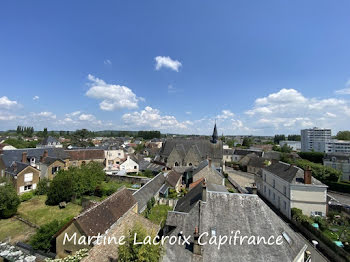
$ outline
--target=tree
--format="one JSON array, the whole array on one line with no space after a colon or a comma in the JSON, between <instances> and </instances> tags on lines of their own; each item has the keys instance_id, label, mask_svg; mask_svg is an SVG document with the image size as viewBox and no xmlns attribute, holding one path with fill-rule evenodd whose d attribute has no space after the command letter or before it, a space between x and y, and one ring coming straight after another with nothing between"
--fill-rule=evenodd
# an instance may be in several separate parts
<instances>
[{"instance_id":1,"label":"tree","mask_svg":"<svg viewBox=\"0 0 350 262\"><path fill-rule=\"evenodd\" d=\"M37 188L35 192L35 194L40 195L44 195L48 193L49 189L49 180L46 178L41 179L38 183Z\"/></svg>"},{"instance_id":2,"label":"tree","mask_svg":"<svg viewBox=\"0 0 350 262\"><path fill-rule=\"evenodd\" d=\"M146 244L142 244L134 245L134 237L136 233L136 242L142 242L146 237L150 237L153 239L156 235L149 235L147 231L140 225L136 224L129 232L126 237L125 244L118 247L118 261L123 262L133 262L131 261L138 262L158 262L160 258L161 254L162 248L161 244L156 245L148 243Z\"/></svg>"},{"instance_id":3,"label":"tree","mask_svg":"<svg viewBox=\"0 0 350 262\"><path fill-rule=\"evenodd\" d=\"M343 140L350 140L350 131L339 131L336 136L336 139Z\"/></svg>"},{"instance_id":4,"label":"tree","mask_svg":"<svg viewBox=\"0 0 350 262\"><path fill-rule=\"evenodd\" d=\"M251 146L252 142L252 140L250 138L246 137L243 139L242 146L249 147Z\"/></svg>"},{"instance_id":5,"label":"tree","mask_svg":"<svg viewBox=\"0 0 350 262\"><path fill-rule=\"evenodd\" d=\"M12 185L6 183L5 185L1 186L0 187L0 218L8 218L16 214L17 210L18 207L20 203L20 199L18 196L16 191Z\"/></svg>"},{"instance_id":6,"label":"tree","mask_svg":"<svg viewBox=\"0 0 350 262\"><path fill-rule=\"evenodd\" d=\"M52 237L72 218L68 218L67 220L61 221L55 220L40 227L37 231L31 238L29 242L30 244L34 249L46 251L50 251L55 252L55 245L56 247L55 239Z\"/></svg>"},{"instance_id":7,"label":"tree","mask_svg":"<svg viewBox=\"0 0 350 262\"><path fill-rule=\"evenodd\" d=\"M47 137L48 136L48 132L47 128L44 128L43 133L43 137Z\"/></svg>"},{"instance_id":8,"label":"tree","mask_svg":"<svg viewBox=\"0 0 350 262\"><path fill-rule=\"evenodd\" d=\"M285 135L281 134L283 135L275 135L274 138L274 142L275 144L279 144L280 141L282 141L286 140Z\"/></svg>"},{"instance_id":9,"label":"tree","mask_svg":"<svg viewBox=\"0 0 350 262\"><path fill-rule=\"evenodd\" d=\"M299 135L294 134L296 135L288 135L288 141L301 141L301 136Z\"/></svg>"},{"instance_id":10,"label":"tree","mask_svg":"<svg viewBox=\"0 0 350 262\"><path fill-rule=\"evenodd\" d=\"M63 201L68 202L72 199L74 191L73 186L73 181L71 177L64 171L60 170L58 173L51 182L50 185L47 195L47 197L46 204L51 205L56 205Z\"/></svg>"}]
</instances>

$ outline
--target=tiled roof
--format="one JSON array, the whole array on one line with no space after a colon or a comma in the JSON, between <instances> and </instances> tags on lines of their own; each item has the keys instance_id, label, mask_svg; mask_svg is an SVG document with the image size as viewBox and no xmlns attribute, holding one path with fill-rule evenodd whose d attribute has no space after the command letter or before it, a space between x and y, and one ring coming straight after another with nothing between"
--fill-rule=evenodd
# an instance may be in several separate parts
<instances>
[{"instance_id":1,"label":"tiled roof","mask_svg":"<svg viewBox=\"0 0 350 262\"><path fill-rule=\"evenodd\" d=\"M49 166L50 165L56 161L58 160L59 161L64 163L65 162L61 159L52 157L45 157L42 162L43 164L44 162L44 164Z\"/></svg>"},{"instance_id":2,"label":"tiled roof","mask_svg":"<svg viewBox=\"0 0 350 262\"><path fill-rule=\"evenodd\" d=\"M199 183L193 188L183 197L179 199L175 207L174 211L182 212L186 212L186 213L190 211L198 201L203 199L203 182L205 181L200 181L200 183Z\"/></svg>"},{"instance_id":3,"label":"tiled roof","mask_svg":"<svg viewBox=\"0 0 350 262\"><path fill-rule=\"evenodd\" d=\"M120 218L137 203L131 192L127 188L123 188L118 191L107 198L98 204L87 210L75 218L75 220L83 231L87 236L95 236L99 234L97 233L103 234L108 229Z\"/></svg>"},{"instance_id":4,"label":"tiled roof","mask_svg":"<svg viewBox=\"0 0 350 262\"><path fill-rule=\"evenodd\" d=\"M260 157L264 156L263 155L263 151L248 150L244 149L235 149L234 154L237 155L241 155L243 156L253 153Z\"/></svg>"},{"instance_id":5,"label":"tiled roof","mask_svg":"<svg viewBox=\"0 0 350 262\"><path fill-rule=\"evenodd\" d=\"M8 167L4 170L9 174L10 174L14 176L20 173L21 171L30 166L29 164L16 161L15 161L11 164L12 165Z\"/></svg>"},{"instance_id":6,"label":"tiled roof","mask_svg":"<svg viewBox=\"0 0 350 262\"><path fill-rule=\"evenodd\" d=\"M79 149L77 150L67 150L65 151L69 154L70 158L71 161L80 160L88 160L101 159L105 159L105 157L104 150L100 149Z\"/></svg>"},{"instance_id":7,"label":"tiled roof","mask_svg":"<svg viewBox=\"0 0 350 262\"><path fill-rule=\"evenodd\" d=\"M175 187L177 183L179 180L180 178L181 180L182 174L180 173L175 172L177 171L172 170L168 172L166 178L167 183L172 187Z\"/></svg>"}]
</instances>

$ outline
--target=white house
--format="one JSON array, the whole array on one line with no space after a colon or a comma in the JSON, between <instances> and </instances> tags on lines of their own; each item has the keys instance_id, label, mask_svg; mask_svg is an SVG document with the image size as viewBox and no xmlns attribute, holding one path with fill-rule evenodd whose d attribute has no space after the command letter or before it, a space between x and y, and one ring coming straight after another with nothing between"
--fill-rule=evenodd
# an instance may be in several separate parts
<instances>
[{"instance_id":1,"label":"white house","mask_svg":"<svg viewBox=\"0 0 350 262\"><path fill-rule=\"evenodd\" d=\"M128 173L138 173L139 171L139 167L138 163L137 163L133 160L129 157L131 156L127 156L127 158L120 166L120 170L124 170Z\"/></svg>"},{"instance_id":2,"label":"white house","mask_svg":"<svg viewBox=\"0 0 350 262\"><path fill-rule=\"evenodd\" d=\"M257 174L255 178L258 192L287 217L291 219L291 209L296 208L301 209L305 215L311 216L312 215L316 215L325 216L327 211L327 186L316 179L312 177L311 170L308 169L304 171L298 167L281 162L278 162L263 168L261 173Z\"/></svg>"}]
</instances>

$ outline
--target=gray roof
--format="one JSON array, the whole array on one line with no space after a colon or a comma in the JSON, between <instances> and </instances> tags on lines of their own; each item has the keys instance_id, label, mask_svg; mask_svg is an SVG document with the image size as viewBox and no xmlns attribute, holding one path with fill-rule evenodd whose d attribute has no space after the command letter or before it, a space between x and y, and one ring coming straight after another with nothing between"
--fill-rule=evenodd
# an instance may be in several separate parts
<instances>
[{"instance_id":1,"label":"gray roof","mask_svg":"<svg viewBox=\"0 0 350 262\"><path fill-rule=\"evenodd\" d=\"M263 155L263 151L252 150L246 149L235 149L234 154L237 155L241 155L243 156L253 153L260 157L264 156Z\"/></svg>"},{"instance_id":2,"label":"gray roof","mask_svg":"<svg viewBox=\"0 0 350 262\"><path fill-rule=\"evenodd\" d=\"M195 151L199 154L202 159L206 158L207 156L215 160L222 160L223 152L222 145L222 141L219 140L217 143L212 143L208 140L204 139L168 139L163 145L161 150L159 154L164 157L168 157L172 151L175 146L179 153L183 158L192 146Z\"/></svg>"},{"instance_id":3,"label":"gray roof","mask_svg":"<svg viewBox=\"0 0 350 262\"><path fill-rule=\"evenodd\" d=\"M5 169L6 172L14 176L16 175L29 166L30 166L29 164L21 162L15 161L10 165L10 166Z\"/></svg>"},{"instance_id":4,"label":"gray roof","mask_svg":"<svg viewBox=\"0 0 350 262\"><path fill-rule=\"evenodd\" d=\"M55 137L49 136L47 138L46 136L40 144L43 145L48 145L54 143L59 143L59 142Z\"/></svg>"},{"instance_id":5,"label":"gray roof","mask_svg":"<svg viewBox=\"0 0 350 262\"><path fill-rule=\"evenodd\" d=\"M203 199L203 181L202 181L188 192L186 195L178 200L174 210L180 212L186 212L186 213L190 211L198 201Z\"/></svg>"},{"instance_id":6,"label":"gray roof","mask_svg":"<svg viewBox=\"0 0 350 262\"><path fill-rule=\"evenodd\" d=\"M228 192L228 191L224 185L220 185L211 183L207 183L207 190L209 191L216 192L220 192L224 193Z\"/></svg>"},{"instance_id":7,"label":"gray roof","mask_svg":"<svg viewBox=\"0 0 350 262\"><path fill-rule=\"evenodd\" d=\"M266 159L264 158L259 157L255 156L252 156L249 161L247 165L253 167L259 168L263 168L265 165L265 163Z\"/></svg>"},{"instance_id":8,"label":"gray roof","mask_svg":"<svg viewBox=\"0 0 350 262\"><path fill-rule=\"evenodd\" d=\"M149 162L149 161L144 160L140 160L138 163L139 165L139 169L140 171L149 170L153 172L160 172L164 167L164 166Z\"/></svg>"},{"instance_id":9,"label":"gray roof","mask_svg":"<svg viewBox=\"0 0 350 262\"><path fill-rule=\"evenodd\" d=\"M157 194L162 186L165 182L165 177L163 173L159 173L159 174L149 181L146 184L133 194L133 195L138 203L138 209L141 213L146 206L148 201Z\"/></svg>"},{"instance_id":10,"label":"gray roof","mask_svg":"<svg viewBox=\"0 0 350 262\"><path fill-rule=\"evenodd\" d=\"M1 157L4 162L5 166L10 166L13 161L19 161L19 163L22 159L22 154L23 152L27 152L27 156L30 157L35 157L37 162L41 158L39 157L43 156L44 151L47 150L49 158L50 157L52 157L61 159L65 159L69 158L69 155L65 152L63 148L28 148L26 149L5 150L4 150L2 155L1 156Z\"/></svg>"},{"instance_id":11,"label":"gray roof","mask_svg":"<svg viewBox=\"0 0 350 262\"><path fill-rule=\"evenodd\" d=\"M65 162L61 159L53 157L46 157L45 159L44 157L43 164L50 166L48 165L50 165L56 161L58 161L56 160L63 162L63 163Z\"/></svg>"},{"instance_id":12,"label":"gray roof","mask_svg":"<svg viewBox=\"0 0 350 262\"><path fill-rule=\"evenodd\" d=\"M238 240L237 245L227 243L218 249L218 245L201 245L202 255L194 255L190 247L182 245L167 245L162 260L163 262L178 261L234 261L241 262L245 261L276 262L292 262L298 256L300 252L305 250L306 246L302 238L298 235L279 217L256 195L207 192L206 201L198 201L192 209L187 213L180 213L172 211L168 212L168 217L166 223L174 229L167 234L175 237L182 231L183 236L191 236L190 240L193 244L193 235L196 226L201 234L208 231L209 235L201 240L208 241L211 234L212 230L216 230L216 236L234 236L235 232L239 230L238 236L259 236L267 239L271 236L277 237L283 234L287 236L289 242L282 236L282 245L267 245L263 244L251 245L247 245L247 240L241 245Z\"/></svg>"},{"instance_id":13,"label":"gray roof","mask_svg":"<svg viewBox=\"0 0 350 262\"><path fill-rule=\"evenodd\" d=\"M234 149L228 148L230 149L223 149L223 155L233 155L234 153Z\"/></svg>"},{"instance_id":14,"label":"gray roof","mask_svg":"<svg viewBox=\"0 0 350 262\"><path fill-rule=\"evenodd\" d=\"M296 166L292 165L280 161L263 168L273 174L290 183L297 184L304 184L304 171L300 168ZM313 185L320 185L326 186L321 182L313 177L312 176L312 181L311 181Z\"/></svg>"}]
</instances>

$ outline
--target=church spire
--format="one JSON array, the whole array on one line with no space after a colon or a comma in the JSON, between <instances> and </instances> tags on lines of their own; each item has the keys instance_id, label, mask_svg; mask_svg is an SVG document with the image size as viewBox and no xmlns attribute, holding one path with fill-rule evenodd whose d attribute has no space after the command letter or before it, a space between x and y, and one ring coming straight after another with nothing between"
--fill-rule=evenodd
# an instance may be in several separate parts
<instances>
[{"instance_id":1,"label":"church spire","mask_svg":"<svg viewBox=\"0 0 350 262\"><path fill-rule=\"evenodd\" d=\"M216 126L216 122L215 120L214 130L213 131L212 138L211 142L213 143L217 143L218 139L217 127Z\"/></svg>"}]
</instances>

